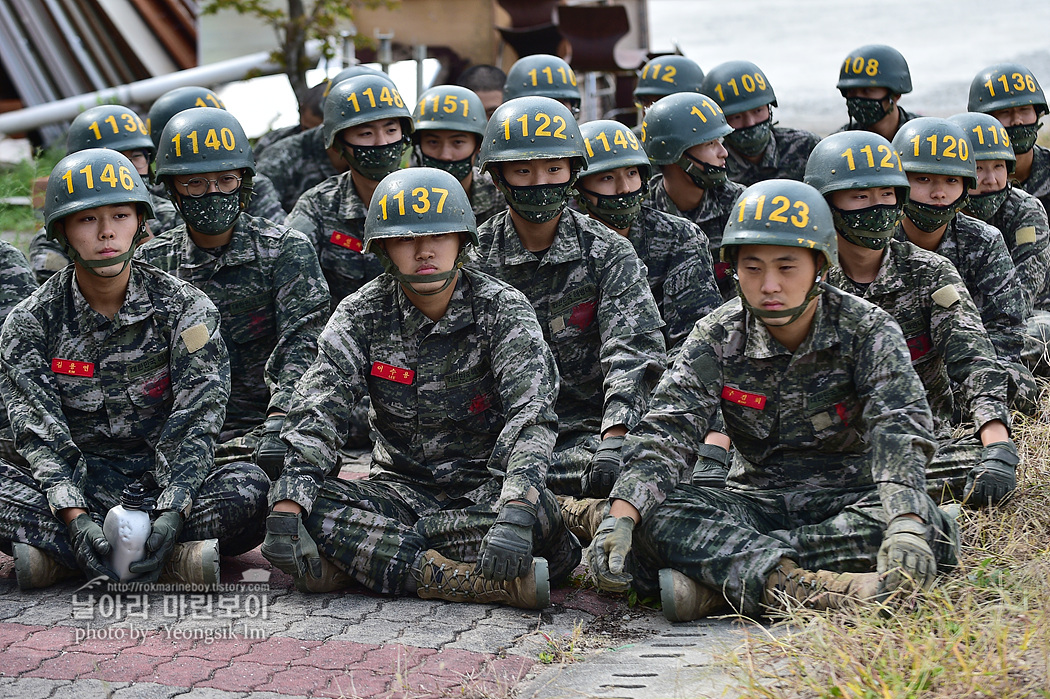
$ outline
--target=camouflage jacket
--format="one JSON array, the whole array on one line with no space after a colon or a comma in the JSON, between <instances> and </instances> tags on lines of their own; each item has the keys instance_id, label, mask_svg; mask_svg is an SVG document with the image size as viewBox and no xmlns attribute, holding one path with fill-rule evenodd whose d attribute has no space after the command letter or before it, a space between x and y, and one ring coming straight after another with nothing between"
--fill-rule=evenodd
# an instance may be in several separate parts
<instances>
[{"instance_id":1,"label":"camouflage jacket","mask_svg":"<svg viewBox=\"0 0 1050 699\"><path fill-rule=\"evenodd\" d=\"M942 439L952 431L953 408L956 397L962 401L962 412L978 429L989 421L999 419L1009 426L1010 418L1007 403L1008 376L999 362L973 302L955 267L943 257L906 242L890 240L876 278L868 285L855 284L839 266L831 267L828 278L829 283L875 304L894 317L904 334L913 366L923 383L934 420L935 433ZM958 391L953 396L953 383Z\"/></svg>"},{"instance_id":2,"label":"camouflage jacket","mask_svg":"<svg viewBox=\"0 0 1050 699\"><path fill-rule=\"evenodd\" d=\"M0 240L0 326L15 306L30 295L39 285L24 255L10 243ZM6 428L8 424L7 414L0 397L0 428Z\"/></svg>"},{"instance_id":3,"label":"camouflage jacket","mask_svg":"<svg viewBox=\"0 0 1050 699\"><path fill-rule=\"evenodd\" d=\"M1002 206L987 222L1001 231L1017 271L1018 282L1028 303L1028 309L1050 310L1050 239L1050 229L1045 209L1036 197L1020 189L1011 187L1008 195Z\"/></svg>"},{"instance_id":4,"label":"camouflage jacket","mask_svg":"<svg viewBox=\"0 0 1050 699\"><path fill-rule=\"evenodd\" d=\"M277 223L282 222L287 214L282 206L273 182L263 174L256 174L253 178L253 193L246 211L250 216L264 218ZM154 193L153 198L157 225L150 224L151 232L156 236L182 225L184 221L178 211L169 199L163 197L162 202L158 207L158 196Z\"/></svg>"},{"instance_id":5,"label":"camouflage jacket","mask_svg":"<svg viewBox=\"0 0 1050 699\"><path fill-rule=\"evenodd\" d=\"M526 294L534 309L544 336L553 351L561 381L557 407L560 436L575 433L598 434L620 423L630 428L644 415L650 394L666 363L661 317L645 277L645 269L629 242L606 226L573 210L562 211L552 247L540 256L524 249L508 211L489 220L479 229L480 247L472 252L474 266L509 283Z\"/></svg>"},{"instance_id":6,"label":"camouflage jacket","mask_svg":"<svg viewBox=\"0 0 1050 699\"><path fill-rule=\"evenodd\" d=\"M1017 185L1022 189L1040 200L1046 212L1050 213L1050 149L1036 144L1033 149L1033 161L1029 176L1024 182Z\"/></svg>"},{"instance_id":7,"label":"camouflage jacket","mask_svg":"<svg viewBox=\"0 0 1050 699\"><path fill-rule=\"evenodd\" d=\"M329 293L310 245L298 231L242 213L238 218L231 242L218 256L195 245L184 225L141 246L135 256L202 289L221 312L221 332L229 351L232 370L232 385L224 431L244 432L261 423L269 411L286 411L295 386L316 356L316 340L328 316Z\"/></svg>"},{"instance_id":8,"label":"camouflage jacket","mask_svg":"<svg viewBox=\"0 0 1050 699\"><path fill-rule=\"evenodd\" d=\"M773 126L771 139L762 154L760 161L756 163L751 162L727 146L728 155L726 162L729 179L746 187L758 182L776 178L802 181L810 153L820 140L819 136L809 131Z\"/></svg>"},{"instance_id":9,"label":"camouflage jacket","mask_svg":"<svg viewBox=\"0 0 1050 699\"><path fill-rule=\"evenodd\" d=\"M312 242L331 293L333 309L341 300L384 272L380 259L373 252L363 253L364 227L368 207L358 194L349 171L329 178L305 192L285 220L286 225L303 233Z\"/></svg>"},{"instance_id":10,"label":"camouflage jacket","mask_svg":"<svg viewBox=\"0 0 1050 699\"><path fill-rule=\"evenodd\" d=\"M252 146L254 158L258 159L266 149L275 143L302 132L302 126L297 123L291 126L274 129L260 136Z\"/></svg>"},{"instance_id":11,"label":"camouflage jacket","mask_svg":"<svg viewBox=\"0 0 1050 699\"><path fill-rule=\"evenodd\" d=\"M61 270L11 312L0 336L0 391L8 407L17 450L29 461L53 511L71 507L88 508L84 492L120 490L129 481L151 472L161 491L156 508L187 513L213 462L214 442L223 420L230 385L229 362L219 331L219 316L213 304L197 289L149 266L133 261L125 303L112 320L90 308L74 279L74 267Z\"/></svg>"},{"instance_id":12,"label":"camouflage jacket","mask_svg":"<svg viewBox=\"0 0 1050 699\"><path fill-rule=\"evenodd\" d=\"M909 121L924 115L910 113L905 110L898 104L897 107L900 118L898 125L898 131L900 126ZM848 131L869 130L852 121L842 126L835 133Z\"/></svg>"},{"instance_id":13,"label":"camouflage jacket","mask_svg":"<svg viewBox=\"0 0 1050 699\"><path fill-rule=\"evenodd\" d=\"M664 322L664 337L668 353L684 340L697 320L721 305L722 300L717 288L706 236L696 225L684 219L644 206L628 230L628 238L647 271L647 280Z\"/></svg>"},{"instance_id":14,"label":"camouflage jacket","mask_svg":"<svg viewBox=\"0 0 1050 699\"><path fill-rule=\"evenodd\" d=\"M386 273L342 301L320 337L317 360L298 385L282 436L290 447L281 478L272 486L269 503L291 498L309 511L325 474L334 466L348 430L351 411L366 395L370 398L370 421L377 440L372 455L371 479L425 488L447 503L485 488L495 478L502 480L501 505L510 499L536 502L544 484L556 433L557 371L528 300L517 290L484 274L466 269L460 276L445 315L436 322L429 320L407 299L399 283ZM412 489L404 489L403 495L413 502Z\"/></svg>"},{"instance_id":15,"label":"camouflage jacket","mask_svg":"<svg viewBox=\"0 0 1050 699\"><path fill-rule=\"evenodd\" d=\"M508 207L505 197L497 188L488 174L479 172L475 167L473 174L470 190L468 194L472 209L475 215L476 221L479 226L497 214L505 211Z\"/></svg>"},{"instance_id":16,"label":"camouflage jacket","mask_svg":"<svg viewBox=\"0 0 1050 699\"><path fill-rule=\"evenodd\" d=\"M332 166L325 147L322 125L282 140L269 147L256 163L256 171L269 177L276 189L282 208L290 213L303 192L340 173Z\"/></svg>"},{"instance_id":17,"label":"camouflage jacket","mask_svg":"<svg viewBox=\"0 0 1050 699\"><path fill-rule=\"evenodd\" d=\"M892 317L874 305L828 286L820 298L812 329L795 353L788 352L755 318L743 310L739 299L730 301L698 323L656 389L646 416L628 435L623 450L624 469L610 496L628 501L645 516L684 478L688 479L699 446L721 407L727 432L737 452L728 480L730 489L789 491L828 488L877 489L889 519L912 512L926 518L925 469L935 450L931 416L922 385L911 366L905 341Z\"/></svg>"},{"instance_id":18,"label":"camouflage jacket","mask_svg":"<svg viewBox=\"0 0 1050 699\"><path fill-rule=\"evenodd\" d=\"M1023 336L1027 314L1025 298L1017 281L1016 271L1003 237L997 229L977 219L959 213L948 226L935 252L953 263L971 295L999 358L1017 363L1023 344ZM899 226L895 236L898 240L908 241L903 227Z\"/></svg>"}]
</instances>

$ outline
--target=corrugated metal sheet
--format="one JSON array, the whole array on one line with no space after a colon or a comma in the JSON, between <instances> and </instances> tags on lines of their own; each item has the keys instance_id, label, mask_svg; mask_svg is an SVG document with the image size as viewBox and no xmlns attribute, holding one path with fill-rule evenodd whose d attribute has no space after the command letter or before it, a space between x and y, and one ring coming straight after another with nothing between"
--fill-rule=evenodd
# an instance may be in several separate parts
<instances>
[{"instance_id":1,"label":"corrugated metal sheet","mask_svg":"<svg viewBox=\"0 0 1050 699\"><path fill-rule=\"evenodd\" d=\"M13 94L0 93L0 108L8 109L32 106L193 67L197 64L197 3L192 0L0 0L0 90L9 89ZM60 124L40 128L40 141L48 143L60 137L65 130Z\"/></svg>"}]
</instances>

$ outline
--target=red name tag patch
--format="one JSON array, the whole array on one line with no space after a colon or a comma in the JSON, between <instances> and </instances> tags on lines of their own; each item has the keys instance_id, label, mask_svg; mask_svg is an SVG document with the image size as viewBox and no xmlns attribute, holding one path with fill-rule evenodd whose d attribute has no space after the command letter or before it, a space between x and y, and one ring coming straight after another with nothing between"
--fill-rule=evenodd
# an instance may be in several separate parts
<instances>
[{"instance_id":1,"label":"red name tag patch","mask_svg":"<svg viewBox=\"0 0 1050 699\"><path fill-rule=\"evenodd\" d=\"M909 349L911 361L915 361L921 358L930 352L933 348L932 339L928 333L924 333L906 340Z\"/></svg>"},{"instance_id":2,"label":"red name tag patch","mask_svg":"<svg viewBox=\"0 0 1050 699\"><path fill-rule=\"evenodd\" d=\"M729 278L731 275L731 265L727 262L714 262L714 270L717 280L723 280Z\"/></svg>"},{"instance_id":3,"label":"red name tag patch","mask_svg":"<svg viewBox=\"0 0 1050 699\"><path fill-rule=\"evenodd\" d=\"M742 406L756 409L763 410L766 403L767 398L761 394L751 393L726 386L722 389L721 397L724 399Z\"/></svg>"},{"instance_id":4,"label":"red name tag patch","mask_svg":"<svg viewBox=\"0 0 1050 699\"><path fill-rule=\"evenodd\" d=\"M94 371L94 364L89 362L82 362L71 360L57 358L53 358L51 365L52 372L72 376L89 377L93 377Z\"/></svg>"},{"instance_id":5,"label":"red name tag patch","mask_svg":"<svg viewBox=\"0 0 1050 699\"><path fill-rule=\"evenodd\" d=\"M378 362L374 362L371 371L371 375L388 380L407 385L412 384L414 380L414 371Z\"/></svg>"},{"instance_id":6,"label":"red name tag patch","mask_svg":"<svg viewBox=\"0 0 1050 699\"><path fill-rule=\"evenodd\" d=\"M353 236L333 231L330 238L330 242L336 245L358 252L362 252L363 248L363 241Z\"/></svg>"}]
</instances>

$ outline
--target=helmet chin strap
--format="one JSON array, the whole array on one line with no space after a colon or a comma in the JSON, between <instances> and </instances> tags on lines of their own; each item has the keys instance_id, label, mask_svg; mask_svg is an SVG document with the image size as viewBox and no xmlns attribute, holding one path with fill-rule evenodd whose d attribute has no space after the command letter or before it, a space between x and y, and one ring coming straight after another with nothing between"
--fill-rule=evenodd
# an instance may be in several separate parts
<instances>
[{"instance_id":1,"label":"helmet chin strap","mask_svg":"<svg viewBox=\"0 0 1050 699\"><path fill-rule=\"evenodd\" d=\"M417 296L432 296L442 293L456 280L458 272L466 262L468 245L463 245L461 250L457 257L452 269L446 272L423 275L402 273L397 268L384 250L379 256L389 274L399 281L406 290ZM430 291L420 291L413 285L420 283L430 283L444 280L444 284L440 288Z\"/></svg>"},{"instance_id":2,"label":"helmet chin strap","mask_svg":"<svg viewBox=\"0 0 1050 699\"><path fill-rule=\"evenodd\" d=\"M765 324L765 319L790 318L787 322L776 327L782 327L796 322L806 311L811 301L821 294L826 283L821 280L828 269L828 264L826 258L818 270L814 283L801 304L791 308L775 311L770 311L754 307L747 300L740 288L738 275L734 272L734 281L743 306L748 311L756 316Z\"/></svg>"},{"instance_id":3,"label":"helmet chin strap","mask_svg":"<svg viewBox=\"0 0 1050 699\"><path fill-rule=\"evenodd\" d=\"M70 245L63 232L62 237L63 245L68 256L75 262L95 276L102 278L110 278L118 276L128 267L136 249L140 243L148 238L145 219L143 215L131 245L128 251L112 258L97 260L84 260L72 245ZM99 268L107 268L123 262L120 272L114 275L103 275L95 270Z\"/></svg>"}]
</instances>

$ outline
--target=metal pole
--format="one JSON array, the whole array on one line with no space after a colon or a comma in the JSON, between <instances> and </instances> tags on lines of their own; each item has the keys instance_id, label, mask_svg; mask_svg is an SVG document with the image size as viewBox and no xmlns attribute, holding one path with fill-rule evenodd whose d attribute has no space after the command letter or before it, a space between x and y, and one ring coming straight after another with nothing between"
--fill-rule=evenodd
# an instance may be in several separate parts
<instances>
[{"instance_id":1,"label":"metal pole","mask_svg":"<svg viewBox=\"0 0 1050 699\"><path fill-rule=\"evenodd\" d=\"M384 33L376 29L375 34L378 43L377 56L377 60L380 65L382 71L389 74L389 69L392 62L392 40L395 33Z\"/></svg>"},{"instance_id":2,"label":"metal pole","mask_svg":"<svg viewBox=\"0 0 1050 699\"><path fill-rule=\"evenodd\" d=\"M427 45L417 45L413 47L414 53L414 58L416 62L416 96L421 95L424 90L424 62L427 57Z\"/></svg>"}]
</instances>

